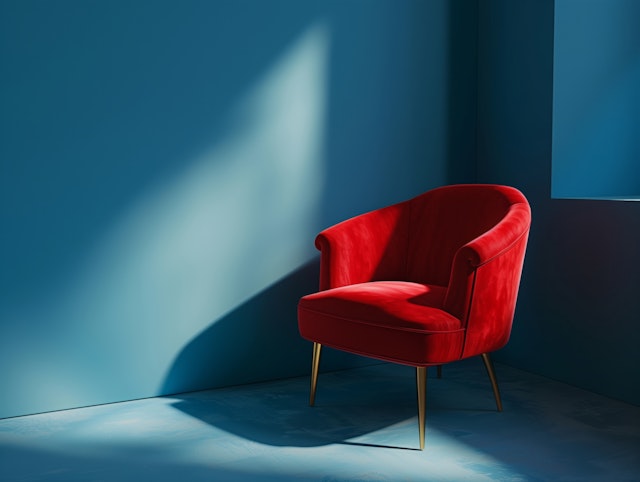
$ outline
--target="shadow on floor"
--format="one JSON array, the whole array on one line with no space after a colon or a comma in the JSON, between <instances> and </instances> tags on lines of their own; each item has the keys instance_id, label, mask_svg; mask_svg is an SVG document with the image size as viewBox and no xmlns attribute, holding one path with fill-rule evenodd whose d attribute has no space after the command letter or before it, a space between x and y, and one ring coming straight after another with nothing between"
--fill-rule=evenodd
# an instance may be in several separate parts
<instances>
[{"instance_id":1,"label":"shadow on floor","mask_svg":"<svg viewBox=\"0 0 640 482\"><path fill-rule=\"evenodd\" d=\"M421 457L452 457L458 465L495 480L639 480L640 468L640 408L498 364L496 368L502 390L504 411L497 413L489 381L479 357L444 366L443 379L436 379L434 369L430 374L427 391L426 447ZM313 447L332 444L378 448L406 449L395 452L408 454L419 447L414 372L412 368L390 364L380 364L351 370L321 374L315 407L308 407L308 377L263 384L190 394L174 401L173 408L243 439L273 446Z\"/></svg>"},{"instance_id":2,"label":"shadow on floor","mask_svg":"<svg viewBox=\"0 0 640 482\"><path fill-rule=\"evenodd\" d=\"M374 446L415 450L418 446L417 406L414 368L386 363L357 369L320 374L315 407L308 406L309 381L307 377L227 389L186 394L182 395L173 403L173 407L195 418L240 437L267 445L308 447L339 443L351 445ZM495 411L489 381L483 379L477 388L470 387L466 397L462 394L463 384L456 374L460 369L450 370L445 369L453 378L446 382L435 378L435 369L432 369L428 392L429 411L439 410L446 406L448 410L478 414ZM408 444L404 443L408 427L415 428L415 439ZM386 432L379 443L369 435L381 431ZM403 442L393 434L395 430L402 431Z\"/></svg>"},{"instance_id":3,"label":"shadow on floor","mask_svg":"<svg viewBox=\"0 0 640 482\"><path fill-rule=\"evenodd\" d=\"M503 392L504 412L496 413L490 385L479 358L444 366L443 379L429 378L425 451L419 451L413 369L403 366L383 364L321 374L315 408L308 407L308 377L185 394L178 397L155 398L3 420L0 424L0 480L95 481L179 480L280 481L300 480L345 481L394 481L398 480L508 482L557 481L637 481L640 473L640 408L498 364L496 368Z\"/></svg>"}]
</instances>

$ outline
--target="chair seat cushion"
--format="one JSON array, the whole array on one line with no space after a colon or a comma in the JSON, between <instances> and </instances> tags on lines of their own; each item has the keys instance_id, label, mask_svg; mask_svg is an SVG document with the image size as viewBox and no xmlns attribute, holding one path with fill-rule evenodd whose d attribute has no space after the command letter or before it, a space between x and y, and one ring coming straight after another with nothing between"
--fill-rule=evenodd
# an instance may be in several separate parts
<instances>
[{"instance_id":1,"label":"chair seat cushion","mask_svg":"<svg viewBox=\"0 0 640 482\"><path fill-rule=\"evenodd\" d=\"M304 338L324 345L358 354L415 366L424 366L457 360L461 357L464 333L460 320L442 309L446 287L399 281L377 281L346 286L322 291L303 297L298 305L298 316L300 333Z\"/></svg>"}]
</instances>

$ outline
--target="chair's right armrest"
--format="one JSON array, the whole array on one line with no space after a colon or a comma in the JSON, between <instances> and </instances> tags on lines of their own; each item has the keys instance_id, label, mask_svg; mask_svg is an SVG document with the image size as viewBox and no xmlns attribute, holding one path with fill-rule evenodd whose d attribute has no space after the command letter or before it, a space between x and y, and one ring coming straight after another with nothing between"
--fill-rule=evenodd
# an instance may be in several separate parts
<instances>
[{"instance_id":1,"label":"chair's right armrest","mask_svg":"<svg viewBox=\"0 0 640 482\"><path fill-rule=\"evenodd\" d=\"M496 277L502 280L511 279L513 273L517 272L516 280L513 284L517 286L519 279L531 221L531 211L528 203L518 203L513 205L505 217L494 227L458 249L453 261L451 275L445 304L447 311L465 322L467 317L472 294L474 290L474 274L480 267L492 265L493 262L504 256L515 248L519 248L518 253L511 263L507 263L503 265L496 263ZM499 284L497 280L489 285L496 290Z\"/></svg>"},{"instance_id":2,"label":"chair's right armrest","mask_svg":"<svg viewBox=\"0 0 640 482\"><path fill-rule=\"evenodd\" d=\"M397 257L404 254L404 250L394 249L397 240L403 236L401 223L403 223L402 214L405 204L404 202L356 216L324 230L316 236L315 245L321 252L320 285L321 290L370 281L383 277L388 268L398 263Z\"/></svg>"}]
</instances>

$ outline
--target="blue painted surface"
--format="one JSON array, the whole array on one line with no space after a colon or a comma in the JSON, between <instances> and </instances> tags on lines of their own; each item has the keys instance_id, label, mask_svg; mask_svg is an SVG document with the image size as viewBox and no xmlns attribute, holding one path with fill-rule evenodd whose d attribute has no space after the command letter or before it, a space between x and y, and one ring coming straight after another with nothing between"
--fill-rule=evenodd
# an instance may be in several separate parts
<instances>
[{"instance_id":1,"label":"blue painted surface","mask_svg":"<svg viewBox=\"0 0 640 482\"><path fill-rule=\"evenodd\" d=\"M510 184L522 189L532 203L534 219L512 340L498 356L501 361L640 405L640 364L637 293L640 282L640 204L550 200L553 104L553 1L363 1L299 2L291 0L228 2L67 2L3 1L0 5L0 40L3 71L0 83L0 418L23 414L306 374L310 347L297 336L295 313L297 298L317 288L317 257L311 241L318 230L346 217L405 198L441 184L474 181ZM371 362L331 352L323 358L323 370Z\"/></svg>"},{"instance_id":2,"label":"blue painted surface","mask_svg":"<svg viewBox=\"0 0 640 482\"><path fill-rule=\"evenodd\" d=\"M640 88L640 3L634 0L556 0L555 5L553 136L552 193L555 198L594 198L619 197L640 199Z\"/></svg>"},{"instance_id":3,"label":"blue painted surface","mask_svg":"<svg viewBox=\"0 0 640 482\"><path fill-rule=\"evenodd\" d=\"M80 1L47 2L14 0L0 2L0 374L0 418L306 373L310 347L297 336L295 308L298 297L317 288L317 259L312 240L318 230L345 217L409 197L434 186L474 179L475 110L449 109L463 98L475 105L475 15L475 2L315 1ZM364 361L338 355L326 357L326 368L352 366Z\"/></svg>"},{"instance_id":4,"label":"blue painted surface","mask_svg":"<svg viewBox=\"0 0 640 482\"><path fill-rule=\"evenodd\" d=\"M384 364L320 375L315 408L308 407L308 377L137 401L0 420L0 476L2 480L90 481L179 480L269 481L310 480L333 481L611 481L636 480L640 467L637 451L640 440L640 408L626 404L496 363L505 411L497 413L488 378L479 358L444 367L442 379L428 379L425 448L418 451L418 432L415 397L415 371L408 367Z\"/></svg>"},{"instance_id":5,"label":"blue painted surface","mask_svg":"<svg viewBox=\"0 0 640 482\"><path fill-rule=\"evenodd\" d=\"M640 284L640 203L626 202L562 200L551 199L550 179L551 175L553 105L562 101L553 90L553 2L493 0L480 3L479 22L479 73L478 94L479 104L478 181L510 184L520 188L531 201L533 221L511 341L496 357L503 362L635 404L640 406L640 371L638 291Z\"/></svg>"}]
</instances>

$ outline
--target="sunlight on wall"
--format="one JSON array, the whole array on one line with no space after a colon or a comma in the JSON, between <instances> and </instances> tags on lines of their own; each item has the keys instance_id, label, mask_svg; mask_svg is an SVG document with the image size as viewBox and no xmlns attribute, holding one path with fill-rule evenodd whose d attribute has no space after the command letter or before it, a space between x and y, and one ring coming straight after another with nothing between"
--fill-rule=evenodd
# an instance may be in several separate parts
<instances>
[{"instance_id":1,"label":"sunlight on wall","mask_svg":"<svg viewBox=\"0 0 640 482\"><path fill-rule=\"evenodd\" d=\"M32 352L26 364L13 371L16 385L25 388L23 396L41 400L51 409L155 395L168 369L183 346L218 318L316 255L313 244L323 183L323 140L329 36L323 24L306 30L236 105L225 122L226 134L186 165L186 169L141 195L105 234L99 246L83 261L69 284L52 289L46 298L21 306L11 316L24 328L33 324L28 320L49 319L48 335L36 347L28 337L16 337L15 353Z\"/></svg>"}]
</instances>

